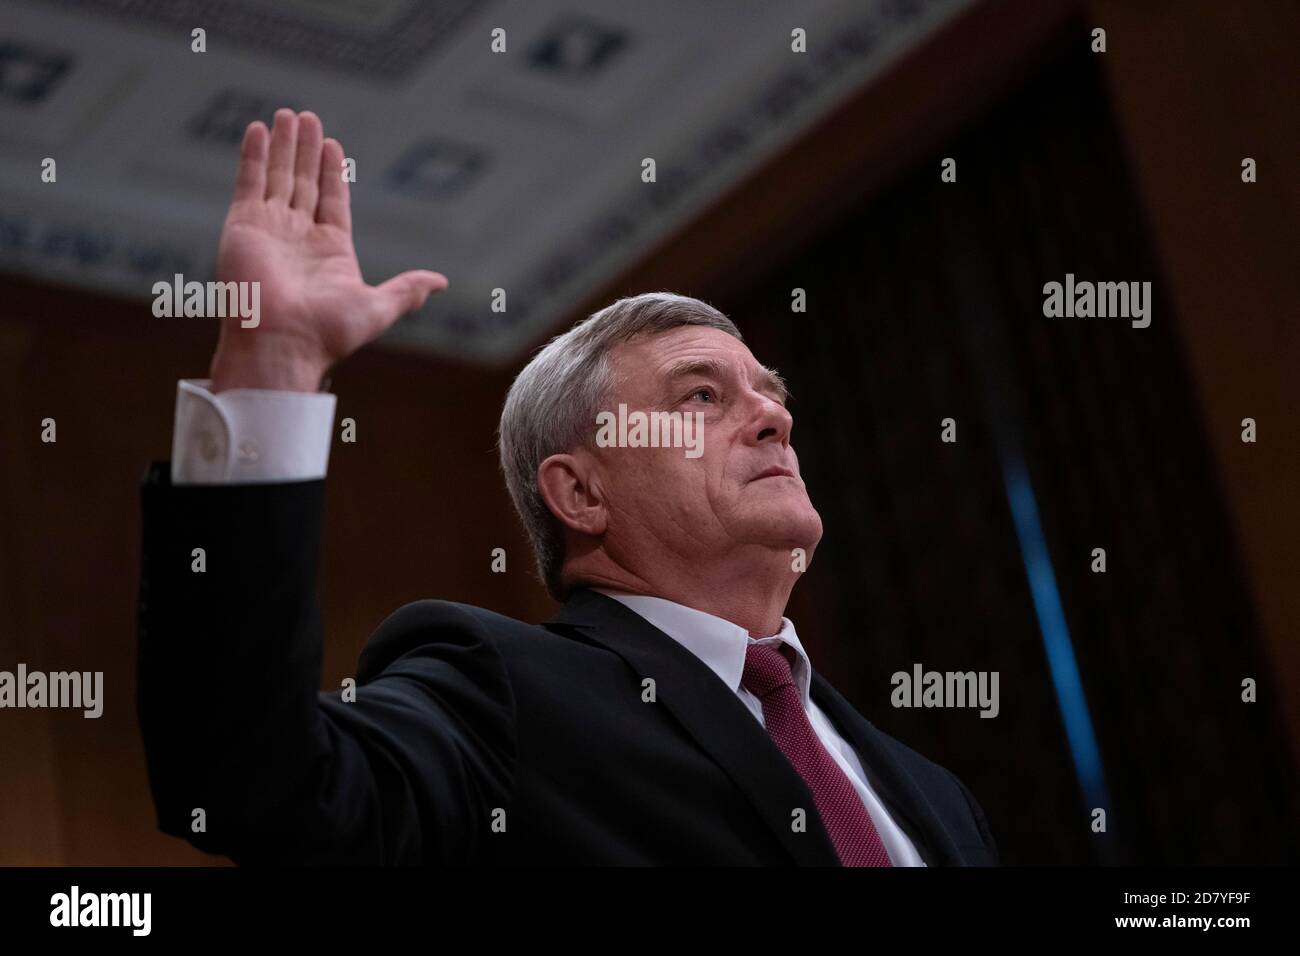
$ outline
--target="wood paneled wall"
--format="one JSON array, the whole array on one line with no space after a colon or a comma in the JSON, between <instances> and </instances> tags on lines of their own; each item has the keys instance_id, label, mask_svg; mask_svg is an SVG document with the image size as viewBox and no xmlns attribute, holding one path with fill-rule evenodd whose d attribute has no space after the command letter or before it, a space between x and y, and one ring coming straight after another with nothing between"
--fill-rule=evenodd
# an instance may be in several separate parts
<instances>
[{"instance_id":1,"label":"wood paneled wall","mask_svg":"<svg viewBox=\"0 0 1300 956\"><path fill-rule=\"evenodd\" d=\"M62 709L0 711L0 865L56 864L111 865L205 862L210 859L155 830L135 712L135 606L139 568L139 482L149 460L169 458L177 377L205 377L216 329L205 319L154 319L146 302L124 302L7 279L0 325L0 667L104 672L104 713L96 720ZM481 604L521 618L541 619L552 605L532 576L531 558L497 471L493 434L511 375L370 349L336 370L331 389L340 396L336 421L349 416L357 421L357 443L333 445L322 583L327 638L322 681L328 688L352 673L358 652L383 615L410 600L434 596ZM495 546L507 549L507 575L490 573L490 553ZM40 421L56 420L57 443L42 444Z\"/></svg>"}]
</instances>

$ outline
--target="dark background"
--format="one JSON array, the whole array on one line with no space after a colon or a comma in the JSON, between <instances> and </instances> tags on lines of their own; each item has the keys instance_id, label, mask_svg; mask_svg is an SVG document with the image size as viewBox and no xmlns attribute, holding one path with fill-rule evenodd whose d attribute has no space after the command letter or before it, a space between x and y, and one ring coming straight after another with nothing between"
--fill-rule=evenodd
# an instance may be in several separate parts
<instances>
[{"instance_id":1,"label":"dark background","mask_svg":"<svg viewBox=\"0 0 1300 956\"><path fill-rule=\"evenodd\" d=\"M598 290L556 330L620 295L662 288L705 298L735 318L761 362L779 367L793 389L794 442L828 533L788 612L818 667L877 725L957 773L980 798L1007 863L1294 863L1300 855L1296 771L1300 742L1300 531L1297 396L1295 45L1299 15L1293 3L979 3L616 281ZM4 276L0 310L0 668L104 670L108 705L99 721L66 711L0 712L0 864L130 864L215 862L155 831L133 705L139 482L148 461L169 456L176 378L203 376L215 335L208 325L175 323L162 338L145 305ZM534 621L550 613L498 473L492 435L514 367L497 371L371 347L336 371L337 418L355 417L361 440L332 448L323 586L327 639L323 687L339 686L378 620L416 597L454 598ZM1010 461L1023 461L1101 757L1101 777L1076 774L1007 489ZM1153 281L1153 324L1139 331L1120 320L1044 320L1041 285L1069 271L1081 279ZM998 670L1002 713L891 708L889 675L918 663L935 670ZM1108 833L1089 829L1099 779L1105 787ZM1109 52L1089 53L1089 30L1107 27ZM489 573L492 548L508 549L509 574ZM58 444L39 442L40 419L58 419ZM939 161L958 158L958 182L939 183ZM1259 183L1240 182L1241 157L1258 160ZM942 418L958 420L958 443L939 443ZM791 288L807 289L808 313L790 313ZM1259 681L1259 703L1240 702L1245 677ZM1241 443L1241 420L1258 421L1259 443ZM1092 548L1107 549L1108 573L1091 573Z\"/></svg>"}]
</instances>

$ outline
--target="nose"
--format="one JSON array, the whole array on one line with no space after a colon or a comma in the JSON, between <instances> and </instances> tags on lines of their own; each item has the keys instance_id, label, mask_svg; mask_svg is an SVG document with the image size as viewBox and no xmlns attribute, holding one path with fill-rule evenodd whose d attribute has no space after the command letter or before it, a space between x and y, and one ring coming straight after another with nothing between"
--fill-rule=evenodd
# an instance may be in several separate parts
<instances>
[{"instance_id":1,"label":"nose","mask_svg":"<svg viewBox=\"0 0 1300 956\"><path fill-rule=\"evenodd\" d=\"M788 445L793 423L792 415L782 404L762 394L757 396L757 407L755 413L755 420L748 431L754 438L754 443L773 442Z\"/></svg>"}]
</instances>

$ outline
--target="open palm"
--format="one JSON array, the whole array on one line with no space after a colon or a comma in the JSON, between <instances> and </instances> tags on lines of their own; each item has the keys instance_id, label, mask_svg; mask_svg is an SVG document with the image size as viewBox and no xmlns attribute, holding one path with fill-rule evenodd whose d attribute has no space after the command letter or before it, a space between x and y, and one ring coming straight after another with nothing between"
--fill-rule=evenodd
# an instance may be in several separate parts
<instances>
[{"instance_id":1,"label":"open palm","mask_svg":"<svg viewBox=\"0 0 1300 956\"><path fill-rule=\"evenodd\" d=\"M234 197L221 234L216 268L219 281L260 282L260 323L245 329L237 316L224 319L213 374L292 363L318 374L382 333L401 315L420 307L429 295L448 286L446 277L424 269L402 273L376 286L368 285L361 275L352 239L349 186L342 176L344 148L334 139L324 139L320 120L310 112L277 111L271 131L261 122L250 124L244 136ZM241 380L230 384L259 384Z\"/></svg>"}]
</instances>

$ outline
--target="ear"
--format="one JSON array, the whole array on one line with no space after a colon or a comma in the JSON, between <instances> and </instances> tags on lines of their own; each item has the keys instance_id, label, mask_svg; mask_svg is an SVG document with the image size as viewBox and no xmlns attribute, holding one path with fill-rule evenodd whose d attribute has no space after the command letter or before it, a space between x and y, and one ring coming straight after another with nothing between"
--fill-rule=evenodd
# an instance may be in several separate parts
<instances>
[{"instance_id":1,"label":"ear","mask_svg":"<svg viewBox=\"0 0 1300 956\"><path fill-rule=\"evenodd\" d=\"M593 480L597 472L596 462L587 454L557 454L547 458L539 465L538 474L539 491L549 509L563 525L576 532L595 537L603 534L607 524L607 515L603 499L597 487L593 487Z\"/></svg>"}]
</instances>

